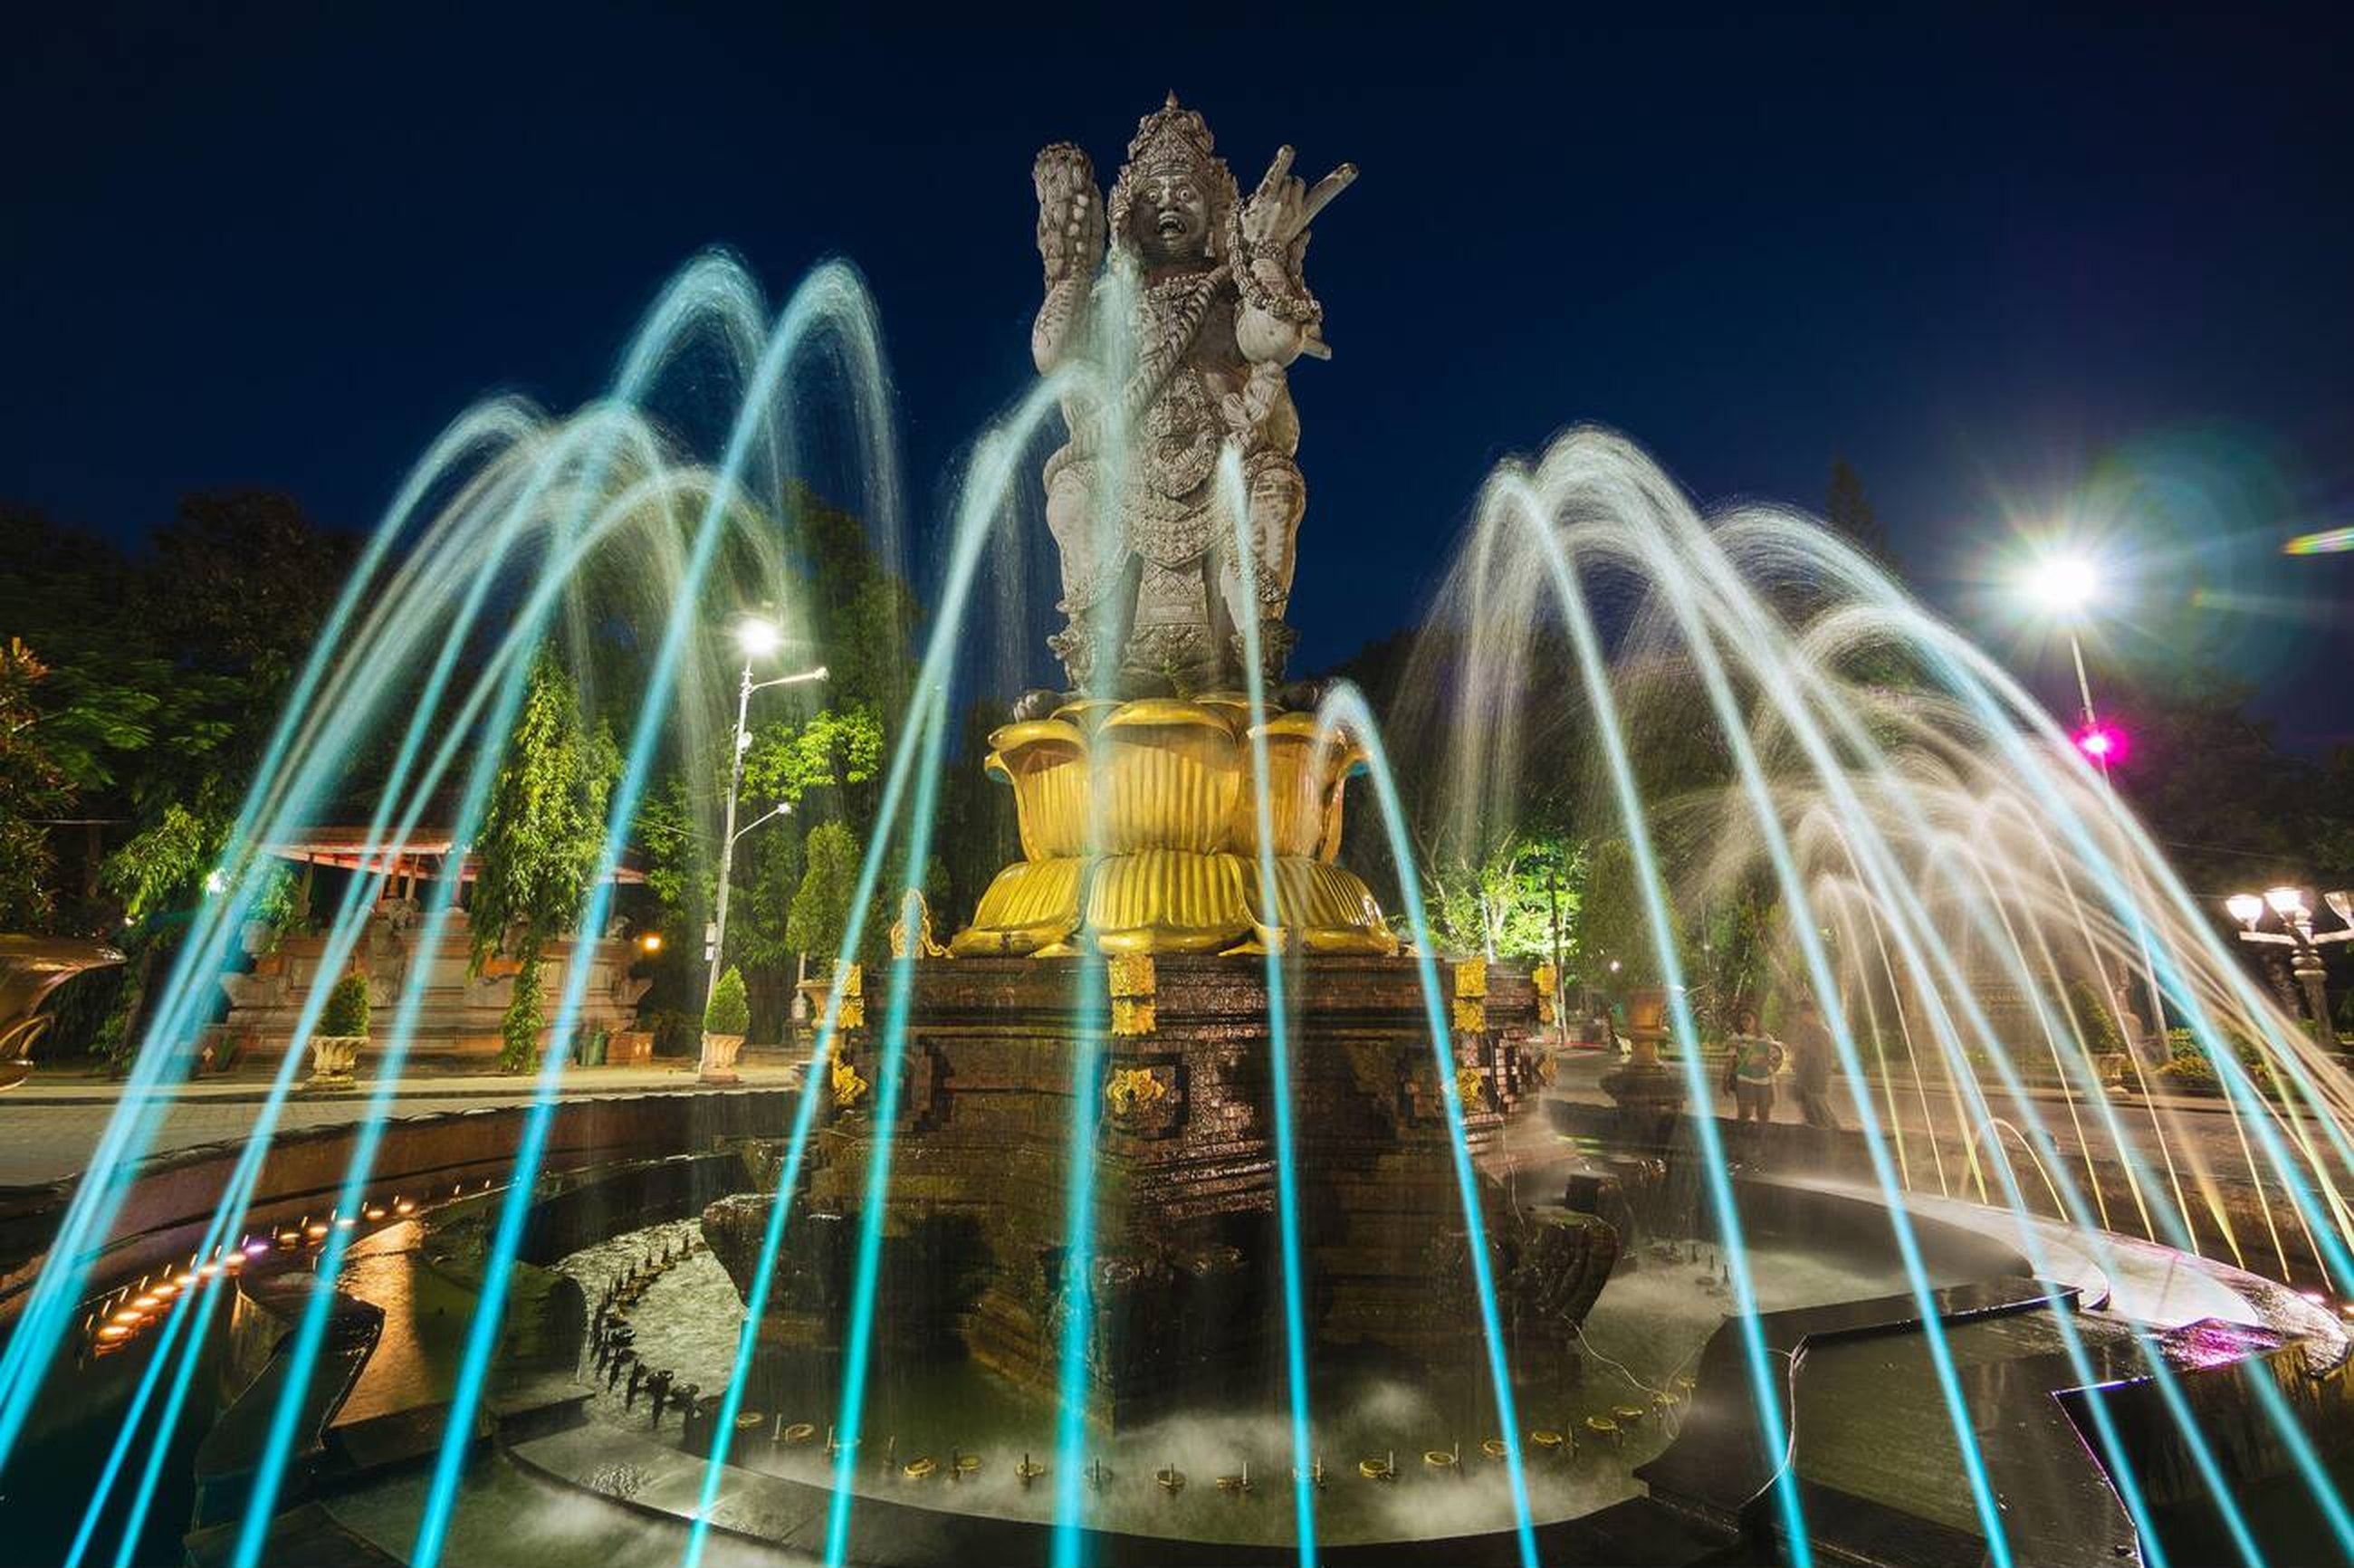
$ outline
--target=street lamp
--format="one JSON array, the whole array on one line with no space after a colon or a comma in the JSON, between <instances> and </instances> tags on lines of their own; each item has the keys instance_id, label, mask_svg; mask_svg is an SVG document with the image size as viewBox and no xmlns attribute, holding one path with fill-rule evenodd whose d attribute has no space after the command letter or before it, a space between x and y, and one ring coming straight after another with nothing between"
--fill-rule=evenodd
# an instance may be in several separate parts
<instances>
[{"instance_id":1,"label":"street lamp","mask_svg":"<svg viewBox=\"0 0 2354 1568\"><path fill-rule=\"evenodd\" d=\"M734 846L738 839L753 828L790 812L790 803L780 802L739 830L736 821L746 753L751 744L748 726L749 697L758 690L827 679L828 670L822 666L756 683L753 661L773 655L783 643L783 633L775 623L758 617L745 617L735 628L735 640L745 659L739 683L739 703L733 734L730 782L726 798L714 916L709 932L705 1012L721 976ZM734 1075L717 1071L706 1054L698 1064L698 1075L708 1081L732 1081Z\"/></svg>"},{"instance_id":2,"label":"street lamp","mask_svg":"<svg viewBox=\"0 0 2354 1568\"><path fill-rule=\"evenodd\" d=\"M2031 562L2019 581L2023 595L2066 634L2080 704L2081 725L2071 738L2078 752L2098 769L2105 783L2109 782L2112 766L2125 756L2128 741L2125 731L2099 718L2091 693L2079 630L2092 605L2104 595L2103 565L2094 556L2073 547L2046 548ZM2153 1014L2153 1028L2162 1033L2165 1019L2162 993L2156 978L2153 960L2145 939L2141 941L2143 979ZM2120 810L2113 791L2108 800L2113 813Z\"/></svg>"},{"instance_id":3,"label":"street lamp","mask_svg":"<svg viewBox=\"0 0 2354 1568\"><path fill-rule=\"evenodd\" d=\"M2040 556L2024 574L2021 586L2028 598L2065 630L2077 683L2084 727L2076 739L2080 749L2107 774L2109 762L2118 749L2116 734L2100 724L2094 705L2078 628L2090 604L2100 596L2100 569L2090 556L2070 550L2056 550Z\"/></svg>"},{"instance_id":4,"label":"street lamp","mask_svg":"<svg viewBox=\"0 0 2354 1568\"><path fill-rule=\"evenodd\" d=\"M2238 892L2225 900L2225 908L2241 926L2240 939L2253 944L2291 947L2290 971L2303 991L2317 1041L2334 1049L2339 1044L2330 1016L2326 986L2326 969L2320 949L2323 946L2354 941L2354 893L2336 889L2324 895L2325 903L2341 922L2338 930L2317 933L2313 928L2312 910L2303 888L2285 884L2268 889L2262 895ZM2277 917L2284 929L2279 933L2258 928L2268 912Z\"/></svg>"}]
</instances>

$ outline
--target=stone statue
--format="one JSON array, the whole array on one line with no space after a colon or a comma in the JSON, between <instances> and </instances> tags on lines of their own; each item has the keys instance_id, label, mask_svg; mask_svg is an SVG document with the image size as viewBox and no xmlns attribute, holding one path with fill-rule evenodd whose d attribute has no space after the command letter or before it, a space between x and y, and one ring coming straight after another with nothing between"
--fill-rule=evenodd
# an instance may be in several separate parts
<instances>
[{"instance_id":1,"label":"stone statue","mask_svg":"<svg viewBox=\"0 0 2354 1568\"><path fill-rule=\"evenodd\" d=\"M1034 327L1034 357L1043 372L1086 353L1126 369L1117 397L1074 395L1064 407L1070 439L1046 463L1047 519L1060 551L1066 628L1049 641L1076 690L1121 696L1238 689L1245 663L1244 617L1257 621L1267 679L1277 681L1295 635L1284 621L1306 492L1295 459L1299 430L1286 369L1301 354L1325 358L1320 307L1301 277L1310 223L1356 175L1345 164L1311 188L1290 174L1293 149L1282 147L1253 194L1244 199L1201 114L1181 107L1173 92L1162 109L1143 118L1108 200L1099 196L1088 155L1069 143L1044 148L1033 168L1046 294ZM1234 524L1218 503L1217 464L1229 441L1240 451L1257 581L1249 593L1235 557ZM1105 301L1132 300L1125 321L1106 320Z\"/></svg>"}]
</instances>

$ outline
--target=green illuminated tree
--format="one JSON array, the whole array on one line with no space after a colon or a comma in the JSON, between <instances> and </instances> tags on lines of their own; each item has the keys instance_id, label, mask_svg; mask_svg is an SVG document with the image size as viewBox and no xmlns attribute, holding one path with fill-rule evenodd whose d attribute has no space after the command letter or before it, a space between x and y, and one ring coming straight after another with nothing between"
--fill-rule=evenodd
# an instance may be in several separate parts
<instances>
[{"instance_id":1,"label":"green illuminated tree","mask_svg":"<svg viewBox=\"0 0 2354 1568\"><path fill-rule=\"evenodd\" d=\"M48 752L37 727L41 716L34 700L35 688L49 675L47 667L21 642L12 638L0 652L0 931L45 931L55 911L55 896L48 879L55 861L41 820L57 815L70 800L71 791L64 770Z\"/></svg>"},{"instance_id":2,"label":"green illuminated tree","mask_svg":"<svg viewBox=\"0 0 2354 1568\"><path fill-rule=\"evenodd\" d=\"M611 788L619 768L619 754L609 734L583 726L574 687L557 661L544 653L530 672L524 701L492 794L477 845L478 868L470 913L473 968L478 972L493 955L509 954L522 965L503 1029L502 1067L512 1071L528 1065L539 1026L537 966L546 944L575 926L598 871Z\"/></svg>"},{"instance_id":3,"label":"green illuminated tree","mask_svg":"<svg viewBox=\"0 0 2354 1568\"><path fill-rule=\"evenodd\" d=\"M860 850L848 826L835 822L822 824L810 833L804 850L805 870L790 908L788 941L791 948L822 965L830 964L839 953L848 927L858 878Z\"/></svg>"}]
</instances>

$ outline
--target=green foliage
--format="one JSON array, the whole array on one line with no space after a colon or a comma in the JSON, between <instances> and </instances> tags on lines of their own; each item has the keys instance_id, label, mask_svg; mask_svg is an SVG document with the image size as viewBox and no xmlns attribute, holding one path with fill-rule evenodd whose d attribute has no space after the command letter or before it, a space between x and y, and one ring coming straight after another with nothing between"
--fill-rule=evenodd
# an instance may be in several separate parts
<instances>
[{"instance_id":1,"label":"green foliage","mask_svg":"<svg viewBox=\"0 0 2354 1568\"><path fill-rule=\"evenodd\" d=\"M1772 952L1780 907L1769 881L1762 875L1733 889L1730 895L1712 902L1699 924L1704 935L1701 952L1688 968L1689 980L1701 993L1694 1005L1719 1027L1731 1031L1734 1014L1744 1006L1756 1006L1764 1013L1773 1006Z\"/></svg>"},{"instance_id":2,"label":"green foliage","mask_svg":"<svg viewBox=\"0 0 2354 1568\"><path fill-rule=\"evenodd\" d=\"M649 1021L652 1035L652 1049L653 1056L665 1058L692 1058L699 1054L700 1021L695 1013L682 1010L665 1010L654 1012Z\"/></svg>"},{"instance_id":3,"label":"green foliage","mask_svg":"<svg viewBox=\"0 0 2354 1568\"><path fill-rule=\"evenodd\" d=\"M1625 839L1605 839L1590 847L1579 901L1578 951L1581 956L1581 979L1612 991L1658 986L1664 982L1632 852ZM1670 911L1671 939L1681 943ZM1621 967L1614 973L1607 967L1616 959Z\"/></svg>"},{"instance_id":4,"label":"green foliage","mask_svg":"<svg viewBox=\"0 0 2354 1568\"><path fill-rule=\"evenodd\" d=\"M30 880L55 928L111 927L114 913L85 903L82 867L58 864L22 827L25 817L79 815L132 821L134 840L122 862L103 867L99 885L136 897L143 916L194 898L280 708L290 676L308 654L352 558L354 539L318 527L288 498L260 492L188 496L138 557L28 511L0 507L0 626L39 654L43 676L0 671L0 927L11 925ZM37 810L12 806L8 798L32 784L48 796Z\"/></svg>"},{"instance_id":5,"label":"green foliage","mask_svg":"<svg viewBox=\"0 0 2354 1568\"><path fill-rule=\"evenodd\" d=\"M136 921L155 911L193 896L217 861L226 824L217 820L199 817L174 800L165 804L157 821L122 844L102 865L101 883L121 900L126 917Z\"/></svg>"},{"instance_id":6,"label":"green foliage","mask_svg":"<svg viewBox=\"0 0 2354 1568\"><path fill-rule=\"evenodd\" d=\"M727 939L729 960L754 970L777 969L790 964L795 953L787 939L790 900L802 877L804 839L790 818L769 823L745 837L737 846Z\"/></svg>"},{"instance_id":7,"label":"green foliage","mask_svg":"<svg viewBox=\"0 0 2354 1568\"><path fill-rule=\"evenodd\" d=\"M542 988L538 962L527 960L514 977L511 1000L502 1017L499 1066L502 1072L512 1073L529 1070L536 1061L540 1034L544 1022L542 1008Z\"/></svg>"},{"instance_id":8,"label":"green foliage","mask_svg":"<svg viewBox=\"0 0 2354 1568\"><path fill-rule=\"evenodd\" d=\"M1484 955L1529 963L1549 960L1554 948L1556 911L1560 925L1558 938L1565 959L1574 960L1577 951L1577 918L1585 863L1585 846L1556 837L1535 838L1511 834L1475 867L1458 861L1450 871L1432 874L1429 906L1441 943L1450 951L1467 955Z\"/></svg>"},{"instance_id":9,"label":"green foliage","mask_svg":"<svg viewBox=\"0 0 2354 1568\"><path fill-rule=\"evenodd\" d=\"M755 729L745 760L743 800L799 803L811 789L867 784L879 775L884 758L885 736L881 718L870 705L860 704L840 710L825 709L801 722L775 722Z\"/></svg>"},{"instance_id":10,"label":"green foliage","mask_svg":"<svg viewBox=\"0 0 2354 1568\"><path fill-rule=\"evenodd\" d=\"M730 965L722 974L713 991L705 1011L705 1028L707 1033L719 1035L743 1035L748 1032L750 1023L749 1005L743 976L736 967Z\"/></svg>"},{"instance_id":11,"label":"green foliage","mask_svg":"<svg viewBox=\"0 0 2354 1568\"><path fill-rule=\"evenodd\" d=\"M857 841L846 825L836 822L822 824L810 833L804 850L805 870L790 908L788 941L791 948L824 965L837 957L847 931L857 881L860 853Z\"/></svg>"},{"instance_id":12,"label":"green foliage","mask_svg":"<svg viewBox=\"0 0 2354 1568\"><path fill-rule=\"evenodd\" d=\"M54 862L42 820L57 815L72 798L64 769L50 754L37 726L42 717L34 699L36 688L48 678L49 671L21 641L12 638L0 652L0 931L46 931L56 908L49 880Z\"/></svg>"},{"instance_id":13,"label":"green foliage","mask_svg":"<svg viewBox=\"0 0 2354 1568\"><path fill-rule=\"evenodd\" d=\"M492 794L477 845L478 871L470 914L475 969L514 938L516 953L530 968L547 940L569 931L597 874L610 796L619 768L619 755L609 733L584 730L572 684L554 657L543 653L531 671L520 712Z\"/></svg>"},{"instance_id":14,"label":"green foliage","mask_svg":"<svg viewBox=\"0 0 2354 1568\"><path fill-rule=\"evenodd\" d=\"M253 880L250 901L247 906L246 919L266 926L272 933L282 933L302 923L308 916L302 890L292 864L271 857L253 866L247 874Z\"/></svg>"},{"instance_id":15,"label":"green foliage","mask_svg":"<svg viewBox=\"0 0 2354 1568\"><path fill-rule=\"evenodd\" d=\"M2190 1054L2171 1055L2158 1070L2158 1075L2178 1086L2189 1089L2215 1089L2218 1086L2217 1075L2212 1063L2203 1052L2193 1051Z\"/></svg>"},{"instance_id":16,"label":"green foliage","mask_svg":"<svg viewBox=\"0 0 2354 1568\"><path fill-rule=\"evenodd\" d=\"M2081 979L2070 981L2065 989L2065 1003L2088 1052L2098 1055L2125 1050L2125 1042L2114 1012L2094 985Z\"/></svg>"},{"instance_id":17,"label":"green foliage","mask_svg":"<svg viewBox=\"0 0 2354 1568\"><path fill-rule=\"evenodd\" d=\"M2157 1070L2164 1078L2183 1087L2221 1090L2218 1070L2211 1054L2200 1043L2193 1031L2184 1026L2168 1030L2168 1059ZM2267 1054L2253 1041L2234 1034L2226 1040L2239 1060L2247 1083L2262 1093L2277 1097L2286 1092Z\"/></svg>"},{"instance_id":18,"label":"green foliage","mask_svg":"<svg viewBox=\"0 0 2354 1568\"><path fill-rule=\"evenodd\" d=\"M806 588L797 614L787 619L808 625L810 641L831 672L827 688L838 705L865 706L879 714L901 714L909 694L907 650L921 613L912 591L871 543L863 520L799 487L787 497L787 533L795 539Z\"/></svg>"},{"instance_id":19,"label":"green foliage","mask_svg":"<svg viewBox=\"0 0 2354 1568\"><path fill-rule=\"evenodd\" d=\"M370 1026L370 1004L368 984L366 975L352 971L343 976L331 990L319 1019L317 1033L328 1036L366 1036Z\"/></svg>"}]
</instances>

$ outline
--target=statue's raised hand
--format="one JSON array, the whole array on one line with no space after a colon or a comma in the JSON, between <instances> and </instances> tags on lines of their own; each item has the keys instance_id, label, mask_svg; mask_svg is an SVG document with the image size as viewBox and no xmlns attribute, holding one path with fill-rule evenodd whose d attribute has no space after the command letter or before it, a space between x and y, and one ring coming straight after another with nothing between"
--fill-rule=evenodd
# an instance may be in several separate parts
<instances>
[{"instance_id":1,"label":"statue's raised hand","mask_svg":"<svg viewBox=\"0 0 2354 1568\"><path fill-rule=\"evenodd\" d=\"M1242 239L1250 251L1261 255L1287 253L1320 211L1356 179L1356 166L1344 163L1311 187L1290 173L1296 152L1288 144L1279 148L1260 183L1245 205L1241 217Z\"/></svg>"},{"instance_id":2,"label":"statue's raised hand","mask_svg":"<svg viewBox=\"0 0 2354 1568\"><path fill-rule=\"evenodd\" d=\"M1053 144L1040 153L1034 165L1034 185L1039 203L1036 240L1049 285L1092 271L1100 261L1106 242L1104 212L1091 162L1085 152L1070 143Z\"/></svg>"}]
</instances>

